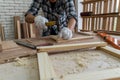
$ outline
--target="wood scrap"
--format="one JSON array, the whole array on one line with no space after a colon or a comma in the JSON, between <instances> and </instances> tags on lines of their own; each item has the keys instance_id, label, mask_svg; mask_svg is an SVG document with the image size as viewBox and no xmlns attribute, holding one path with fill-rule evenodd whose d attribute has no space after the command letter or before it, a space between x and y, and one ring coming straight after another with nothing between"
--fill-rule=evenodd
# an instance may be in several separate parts
<instances>
[{"instance_id":1,"label":"wood scrap","mask_svg":"<svg viewBox=\"0 0 120 80\"><path fill-rule=\"evenodd\" d=\"M40 80L55 80L56 76L55 72L54 71L51 63L47 53L45 52L40 52L42 53L37 53L38 61L39 70L39 74Z\"/></svg>"},{"instance_id":2,"label":"wood scrap","mask_svg":"<svg viewBox=\"0 0 120 80\"><path fill-rule=\"evenodd\" d=\"M64 44L59 45L47 46L37 47L39 53L40 52L55 52L68 51L75 50L83 48L88 48L95 47L106 46L107 45L106 42L90 42L92 43L87 42L85 43L81 43L67 44L66 45Z\"/></svg>"},{"instance_id":3,"label":"wood scrap","mask_svg":"<svg viewBox=\"0 0 120 80\"><path fill-rule=\"evenodd\" d=\"M107 46L103 47L99 47L96 49L99 49L108 53L111 54L111 55L116 57L120 59L120 50Z\"/></svg>"}]
</instances>

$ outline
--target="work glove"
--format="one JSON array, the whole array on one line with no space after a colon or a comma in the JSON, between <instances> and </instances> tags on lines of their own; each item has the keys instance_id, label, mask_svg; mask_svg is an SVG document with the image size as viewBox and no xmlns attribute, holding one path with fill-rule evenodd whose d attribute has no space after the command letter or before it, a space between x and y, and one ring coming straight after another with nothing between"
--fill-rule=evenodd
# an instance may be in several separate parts
<instances>
[{"instance_id":1,"label":"work glove","mask_svg":"<svg viewBox=\"0 0 120 80\"><path fill-rule=\"evenodd\" d=\"M49 21L44 17L40 16L36 16L34 20L35 25L37 30L36 31L36 32L37 37L41 36L39 37L43 36L43 32L46 31L47 31L48 27L44 24Z\"/></svg>"},{"instance_id":2,"label":"work glove","mask_svg":"<svg viewBox=\"0 0 120 80\"><path fill-rule=\"evenodd\" d=\"M34 18L36 17L31 14L27 14L25 17L25 21L28 23L34 23Z\"/></svg>"},{"instance_id":3,"label":"work glove","mask_svg":"<svg viewBox=\"0 0 120 80\"><path fill-rule=\"evenodd\" d=\"M73 35L71 30L69 28L65 27L64 28L63 27L58 35L60 39L61 38L62 38L66 40L71 39Z\"/></svg>"},{"instance_id":4,"label":"work glove","mask_svg":"<svg viewBox=\"0 0 120 80\"><path fill-rule=\"evenodd\" d=\"M48 27L44 24L49 21L44 17L40 16L36 16L34 20L35 22L35 26L40 28L41 29L46 30L47 28Z\"/></svg>"}]
</instances>

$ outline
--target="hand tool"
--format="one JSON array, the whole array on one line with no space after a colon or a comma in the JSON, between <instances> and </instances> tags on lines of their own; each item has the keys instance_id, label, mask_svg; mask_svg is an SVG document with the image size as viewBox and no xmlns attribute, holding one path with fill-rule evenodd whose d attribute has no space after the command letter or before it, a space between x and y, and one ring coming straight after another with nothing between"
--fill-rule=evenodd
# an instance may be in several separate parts
<instances>
[{"instance_id":1,"label":"hand tool","mask_svg":"<svg viewBox=\"0 0 120 80\"><path fill-rule=\"evenodd\" d=\"M120 50L120 40L117 39L103 32L98 32L97 34L101 36L102 37L104 37L102 38L112 46L115 48Z\"/></svg>"},{"instance_id":2,"label":"hand tool","mask_svg":"<svg viewBox=\"0 0 120 80\"><path fill-rule=\"evenodd\" d=\"M42 43L35 45L36 44L32 44L32 41L27 39L25 40L27 41L17 40L13 40L18 44L32 49L35 49L39 46L45 46L54 45L51 43Z\"/></svg>"}]
</instances>

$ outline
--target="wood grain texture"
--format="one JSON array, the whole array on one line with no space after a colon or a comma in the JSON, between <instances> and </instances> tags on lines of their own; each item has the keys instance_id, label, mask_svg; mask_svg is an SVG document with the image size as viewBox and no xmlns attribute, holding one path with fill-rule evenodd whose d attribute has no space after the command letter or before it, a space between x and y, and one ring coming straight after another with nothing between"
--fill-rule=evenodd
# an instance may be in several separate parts
<instances>
[{"instance_id":1,"label":"wood grain texture","mask_svg":"<svg viewBox=\"0 0 120 80\"><path fill-rule=\"evenodd\" d=\"M68 40L65 40L61 38L58 38L58 36L53 36L52 34L51 38L53 39L58 43L67 42L80 40L91 39L95 38L93 37L95 36L86 36L74 37Z\"/></svg>"},{"instance_id":2,"label":"wood grain texture","mask_svg":"<svg viewBox=\"0 0 120 80\"><path fill-rule=\"evenodd\" d=\"M106 52L107 53L108 53L113 56L118 57L120 60L120 50L107 46L103 47L100 47L96 48Z\"/></svg>"},{"instance_id":3,"label":"wood grain texture","mask_svg":"<svg viewBox=\"0 0 120 80\"><path fill-rule=\"evenodd\" d=\"M51 63L47 53L45 52L40 52L42 53L37 53L38 61L39 70L39 74L40 80L54 80L56 77L56 75L54 71Z\"/></svg>"},{"instance_id":4,"label":"wood grain texture","mask_svg":"<svg viewBox=\"0 0 120 80\"><path fill-rule=\"evenodd\" d=\"M66 44L57 45L49 46L37 47L39 53L40 52L53 52L66 51L75 50L83 48L88 48L95 47L106 46L107 45L106 42L93 42L89 43L91 42L88 42L84 43L78 43L68 44L64 45Z\"/></svg>"},{"instance_id":5,"label":"wood grain texture","mask_svg":"<svg viewBox=\"0 0 120 80\"><path fill-rule=\"evenodd\" d=\"M21 28L20 21L20 17L18 16L14 16L14 21L15 33L15 38L17 39L21 39Z\"/></svg>"}]
</instances>

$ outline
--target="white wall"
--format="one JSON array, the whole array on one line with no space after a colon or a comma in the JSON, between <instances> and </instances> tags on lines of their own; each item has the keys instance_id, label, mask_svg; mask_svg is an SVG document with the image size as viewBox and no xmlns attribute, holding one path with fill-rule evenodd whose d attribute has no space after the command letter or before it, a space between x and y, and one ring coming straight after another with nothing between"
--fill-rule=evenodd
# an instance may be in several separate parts
<instances>
[{"instance_id":1,"label":"white wall","mask_svg":"<svg viewBox=\"0 0 120 80\"><path fill-rule=\"evenodd\" d=\"M13 16L20 16L21 18L21 23L23 21L24 13L28 10L30 5L32 2L32 0L0 0L0 23L2 23L3 28L4 26L5 34L5 38L8 39L14 39L14 27ZM77 12L78 10L77 14L78 12L78 24L80 30L82 26L82 19L80 17L80 13L82 10L82 6L80 2L82 2L82 0L75 0L77 5L76 5L78 9Z\"/></svg>"},{"instance_id":2,"label":"white wall","mask_svg":"<svg viewBox=\"0 0 120 80\"><path fill-rule=\"evenodd\" d=\"M80 2L84 1L82 0L76 0L77 8L78 20L78 32L80 28L81 30L82 28L82 18L80 17L80 13L83 12L83 6Z\"/></svg>"}]
</instances>

